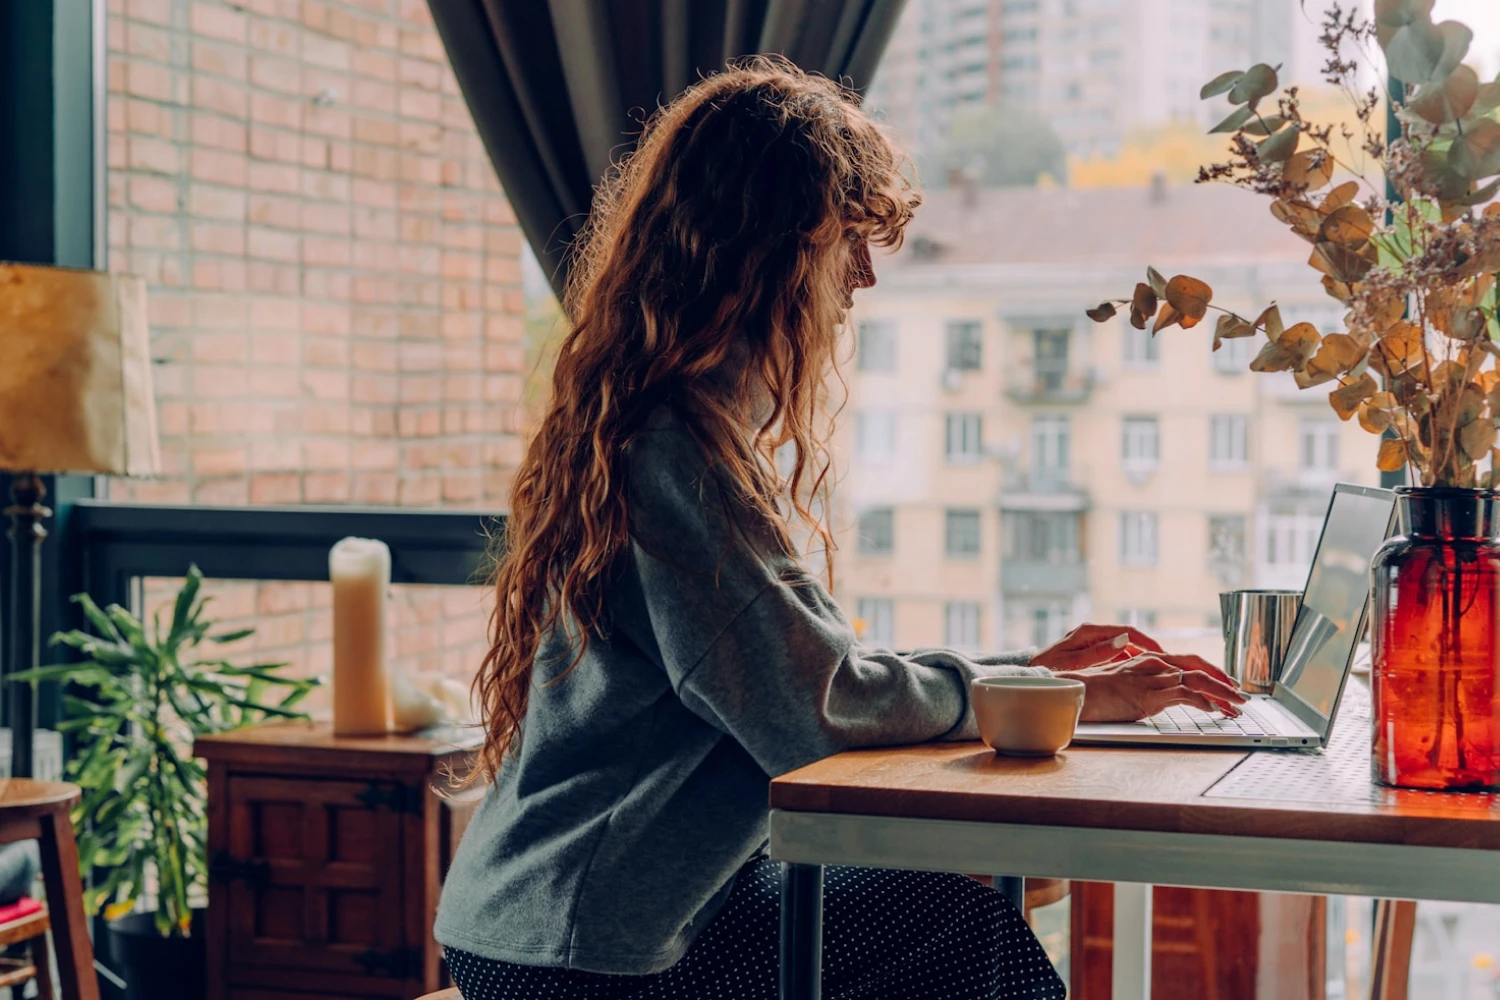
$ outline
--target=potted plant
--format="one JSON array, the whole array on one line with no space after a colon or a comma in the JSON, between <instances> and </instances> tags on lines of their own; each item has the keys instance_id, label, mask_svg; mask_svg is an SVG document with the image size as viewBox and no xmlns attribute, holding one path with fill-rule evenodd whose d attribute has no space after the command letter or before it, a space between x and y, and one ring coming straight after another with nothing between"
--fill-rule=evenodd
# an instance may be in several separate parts
<instances>
[{"instance_id":1,"label":"potted plant","mask_svg":"<svg viewBox=\"0 0 1500 1000\"><path fill-rule=\"evenodd\" d=\"M1357 127L1323 125L1304 119L1296 88L1280 90L1276 69L1266 64L1220 75L1202 88L1204 99L1226 95L1234 110L1211 131L1230 133L1230 160L1200 169L1199 181L1228 181L1269 197L1271 213L1310 245L1310 263L1328 294L1348 308L1340 330L1319 330L1307 322L1285 326L1274 302L1252 318L1213 306L1210 286L1188 274L1165 278L1151 268L1129 297L1102 303L1087 314L1102 323L1123 307L1137 329L1192 328L1215 310L1214 349L1226 339L1252 336L1262 343L1251 370L1291 373L1300 387L1327 386L1333 411L1381 437L1377 465L1386 472L1405 470L1411 486L1398 491L1401 535L1383 547L1373 564L1374 777L1387 784L1423 788L1500 788L1500 734L1493 708L1500 668L1500 558L1495 487L1500 486L1500 453L1495 447L1500 398L1496 273L1500 271L1500 204L1490 203L1500 188L1500 82L1483 82L1464 61L1473 33L1458 21L1432 22L1432 0L1376 0L1373 21L1334 7L1324 19L1325 77L1351 96ZM1357 66L1344 51L1373 41L1383 50L1393 86L1389 95L1358 86ZM1400 121L1400 137L1386 143L1384 101ZM1360 158L1380 164L1374 184L1355 163Z\"/></svg>"},{"instance_id":2,"label":"potted plant","mask_svg":"<svg viewBox=\"0 0 1500 1000\"><path fill-rule=\"evenodd\" d=\"M57 728L73 734L74 752L66 773L84 792L74 815L82 875L93 882L85 891L85 908L110 920L110 952L133 1000L171 996L185 1000L204 996L205 954L199 910L207 885L205 770L190 754L194 737L239 728L268 718L305 719L294 707L318 682L282 676L283 663L236 666L211 652L212 647L251 636L252 628L210 635L215 623L205 618L201 572L193 565L175 600L169 624L156 617L150 627L118 605L100 609L85 593L75 596L93 630L58 633L51 641L79 652L82 661L16 674L16 681L61 681L71 686L63 698L65 720Z\"/></svg>"}]
</instances>

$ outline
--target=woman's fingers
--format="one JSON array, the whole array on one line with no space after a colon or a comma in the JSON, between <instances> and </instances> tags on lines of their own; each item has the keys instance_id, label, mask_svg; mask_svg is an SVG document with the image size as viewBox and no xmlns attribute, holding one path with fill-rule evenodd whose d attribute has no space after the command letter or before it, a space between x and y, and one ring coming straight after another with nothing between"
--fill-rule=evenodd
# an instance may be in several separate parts
<instances>
[{"instance_id":1,"label":"woman's fingers","mask_svg":"<svg viewBox=\"0 0 1500 1000\"><path fill-rule=\"evenodd\" d=\"M1216 677L1205 672L1193 670L1184 672L1184 685L1209 696L1232 705L1242 704L1248 701L1248 697L1231 684L1220 680Z\"/></svg>"},{"instance_id":2,"label":"woman's fingers","mask_svg":"<svg viewBox=\"0 0 1500 1000\"><path fill-rule=\"evenodd\" d=\"M1185 670L1199 671L1215 678L1221 682L1232 687L1237 686L1231 678L1219 668L1201 657L1194 655L1185 655L1163 654L1163 658L1168 662Z\"/></svg>"},{"instance_id":3,"label":"woman's fingers","mask_svg":"<svg viewBox=\"0 0 1500 1000\"><path fill-rule=\"evenodd\" d=\"M1147 715L1153 715L1170 707L1181 705L1189 705L1211 714L1217 707L1208 697L1197 691L1180 685L1156 692L1154 700L1155 706Z\"/></svg>"}]
</instances>

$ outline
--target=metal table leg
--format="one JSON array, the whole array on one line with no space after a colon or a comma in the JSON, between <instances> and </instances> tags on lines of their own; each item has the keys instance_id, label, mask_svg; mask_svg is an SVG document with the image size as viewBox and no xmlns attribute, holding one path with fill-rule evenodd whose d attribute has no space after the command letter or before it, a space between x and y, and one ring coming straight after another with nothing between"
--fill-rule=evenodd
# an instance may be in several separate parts
<instances>
[{"instance_id":1,"label":"metal table leg","mask_svg":"<svg viewBox=\"0 0 1500 1000\"><path fill-rule=\"evenodd\" d=\"M1153 899L1152 886L1138 883L1116 883L1114 891L1112 1000L1151 1000L1152 931L1153 919L1152 909Z\"/></svg>"},{"instance_id":2,"label":"metal table leg","mask_svg":"<svg viewBox=\"0 0 1500 1000\"><path fill-rule=\"evenodd\" d=\"M821 969L823 878L822 866L784 863L782 867L780 945L780 1000L821 1000Z\"/></svg>"}]
</instances>

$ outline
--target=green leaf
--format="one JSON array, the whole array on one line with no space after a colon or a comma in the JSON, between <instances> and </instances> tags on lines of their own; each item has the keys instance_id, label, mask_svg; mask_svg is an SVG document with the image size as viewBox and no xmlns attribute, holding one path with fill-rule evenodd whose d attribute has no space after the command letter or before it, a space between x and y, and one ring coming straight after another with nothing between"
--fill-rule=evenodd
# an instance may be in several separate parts
<instances>
[{"instance_id":1,"label":"green leaf","mask_svg":"<svg viewBox=\"0 0 1500 1000\"><path fill-rule=\"evenodd\" d=\"M1257 155L1262 163L1279 163L1288 160L1295 152L1301 133L1299 129L1293 128L1280 131L1259 143L1256 148Z\"/></svg>"},{"instance_id":2,"label":"green leaf","mask_svg":"<svg viewBox=\"0 0 1500 1000\"><path fill-rule=\"evenodd\" d=\"M1266 136L1277 132L1287 123L1288 119L1280 115L1271 115L1264 118L1249 122L1244 126L1244 130L1247 135L1260 136Z\"/></svg>"},{"instance_id":3,"label":"green leaf","mask_svg":"<svg viewBox=\"0 0 1500 1000\"><path fill-rule=\"evenodd\" d=\"M74 596L73 600L79 604L83 611L86 618L100 636L110 639L121 645L128 645L124 637L118 630L110 619L87 594L79 594Z\"/></svg>"},{"instance_id":4,"label":"green leaf","mask_svg":"<svg viewBox=\"0 0 1500 1000\"><path fill-rule=\"evenodd\" d=\"M1278 78L1275 69L1263 63L1251 67L1231 87L1228 92L1228 100L1233 104L1247 104L1253 108L1263 98L1275 92L1278 86Z\"/></svg>"},{"instance_id":5,"label":"green leaf","mask_svg":"<svg viewBox=\"0 0 1500 1000\"><path fill-rule=\"evenodd\" d=\"M1228 133L1235 132L1245 125L1255 114L1254 110L1249 104L1237 108L1219 123L1209 130L1209 134Z\"/></svg>"},{"instance_id":6,"label":"green leaf","mask_svg":"<svg viewBox=\"0 0 1500 1000\"><path fill-rule=\"evenodd\" d=\"M1473 36L1471 29L1454 20L1435 25L1425 19L1416 19L1398 29L1383 46L1390 74L1406 84L1419 84L1441 81L1456 69L1466 55Z\"/></svg>"},{"instance_id":7,"label":"green leaf","mask_svg":"<svg viewBox=\"0 0 1500 1000\"><path fill-rule=\"evenodd\" d=\"M212 642L223 644L235 642L251 636L255 633L255 628L249 627L210 637Z\"/></svg>"},{"instance_id":8,"label":"green leaf","mask_svg":"<svg viewBox=\"0 0 1500 1000\"><path fill-rule=\"evenodd\" d=\"M1459 176L1471 182L1500 172L1500 124L1490 119L1481 119L1473 124L1459 139L1455 140L1449 151L1447 163Z\"/></svg>"},{"instance_id":9,"label":"green leaf","mask_svg":"<svg viewBox=\"0 0 1500 1000\"><path fill-rule=\"evenodd\" d=\"M9 681L34 683L48 681L67 680L84 685L101 683L112 676L109 670L93 663L82 663L51 666L16 672L9 677Z\"/></svg>"},{"instance_id":10,"label":"green leaf","mask_svg":"<svg viewBox=\"0 0 1500 1000\"><path fill-rule=\"evenodd\" d=\"M1240 79L1244 75L1243 71L1234 70L1222 73L1204 85L1200 90L1200 99L1208 99L1228 92Z\"/></svg>"}]
</instances>

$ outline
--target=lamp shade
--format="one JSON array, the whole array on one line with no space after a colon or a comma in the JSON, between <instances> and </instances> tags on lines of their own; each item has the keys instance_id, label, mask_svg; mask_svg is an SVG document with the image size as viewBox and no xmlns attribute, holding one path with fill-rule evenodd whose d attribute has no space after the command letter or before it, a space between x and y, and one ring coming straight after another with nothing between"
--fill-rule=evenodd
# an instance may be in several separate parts
<instances>
[{"instance_id":1,"label":"lamp shade","mask_svg":"<svg viewBox=\"0 0 1500 1000\"><path fill-rule=\"evenodd\" d=\"M158 474L159 464L144 281L138 278L93 271L0 263L0 470L113 474L142 476Z\"/></svg>"}]
</instances>

